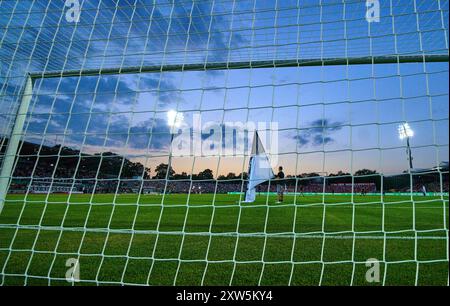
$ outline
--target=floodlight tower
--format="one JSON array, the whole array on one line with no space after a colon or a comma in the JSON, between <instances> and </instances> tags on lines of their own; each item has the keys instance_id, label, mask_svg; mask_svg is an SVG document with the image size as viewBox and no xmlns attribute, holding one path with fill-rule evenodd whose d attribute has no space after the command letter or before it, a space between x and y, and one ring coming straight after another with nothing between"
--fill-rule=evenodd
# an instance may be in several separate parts
<instances>
[{"instance_id":1,"label":"floodlight tower","mask_svg":"<svg viewBox=\"0 0 450 306\"><path fill-rule=\"evenodd\" d=\"M407 156L409 163L409 167L411 171L413 168L413 161L411 149L410 144L410 138L414 136L414 132L413 131L407 122L406 122L399 125L398 130L399 134L399 138L402 140L406 138L407 149L406 150Z\"/></svg>"},{"instance_id":2,"label":"floodlight tower","mask_svg":"<svg viewBox=\"0 0 450 306\"><path fill-rule=\"evenodd\" d=\"M169 110L167 113L167 123L170 129L170 136L171 134L169 153L168 167L167 168L166 179L168 179L170 174L170 170L172 166L172 144L174 137L175 134L178 128L182 126L184 119L184 115L181 113L174 110Z\"/></svg>"}]
</instances>

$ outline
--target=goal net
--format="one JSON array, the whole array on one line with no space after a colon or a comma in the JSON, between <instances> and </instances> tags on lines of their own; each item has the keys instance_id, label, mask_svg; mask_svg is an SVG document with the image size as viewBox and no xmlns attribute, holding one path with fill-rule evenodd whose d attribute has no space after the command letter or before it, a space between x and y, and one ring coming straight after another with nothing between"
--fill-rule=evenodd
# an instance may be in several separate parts
<instances>
[{"instance_id":1,"label":"goal net","mask_svg":"<svg viewBox=\"0 0 450 306\"><path fill-rule=\"evenodd\" d=\"M0 0L0 285L449 285L448 220L449 93L448 86L448 0L311 0L245 1L225 0L120 0L12 1ZM275 176L257 182L254 202L243 201L256 169L250 169L254 133L258 135Z\"/></svg>"}]
</instances>

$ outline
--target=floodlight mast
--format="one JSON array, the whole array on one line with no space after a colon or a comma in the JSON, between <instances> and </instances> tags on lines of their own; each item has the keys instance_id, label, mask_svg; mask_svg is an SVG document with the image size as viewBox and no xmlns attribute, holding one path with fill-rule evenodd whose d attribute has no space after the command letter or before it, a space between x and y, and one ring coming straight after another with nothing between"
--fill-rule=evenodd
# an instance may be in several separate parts
<instances>
[{"instance_id":1,"label":"floodlight mast","mask_svg":"<svg viewBox=\"0 0 450 306\"><path fill-rule=\"evenodd\" d=\"M413 168L413 161L411 149L410 144L410 138L409 136L405 139L407 139L407 151L409 163L410 170L414 169Z\"/></svg>"},{"instance_id":2,"label":"floodlight mast","mask_svg":"<svg viewBox=\"0 0 450 306\"><path fill-rule=\"evenodd\" d=\"M414 136L414 133L409 124L405 122L406 123L401 124L398 129L400 139L402 140L406 138L406 142L407 148L406 147L407 158L409 162L409 166L410 172L413 168L413 160L412 153L410 145L410 138Z\"/></svg>"}]
</instances>

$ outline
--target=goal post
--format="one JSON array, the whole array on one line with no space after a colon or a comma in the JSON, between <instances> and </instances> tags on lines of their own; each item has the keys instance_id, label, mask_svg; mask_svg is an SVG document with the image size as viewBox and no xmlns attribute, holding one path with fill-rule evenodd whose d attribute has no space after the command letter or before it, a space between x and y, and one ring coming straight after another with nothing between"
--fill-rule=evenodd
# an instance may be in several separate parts
<instances>
[{"instance_id":1,"label":"goal post","mask_svg":"<svg viewBox=\"0 0 450 306\"><path fill-rule=\"evenodd\" d=\"M0 174L0 215L2 211L8 190L14 168L15 161L17 156L24 125L31 99L32 99L33 85L33 81L32 77L28 75L25 79L25 83L21 97L20 102L14 122L12 131L8 142L6 151L3 157Z\"/></svg>"}]
</instances>

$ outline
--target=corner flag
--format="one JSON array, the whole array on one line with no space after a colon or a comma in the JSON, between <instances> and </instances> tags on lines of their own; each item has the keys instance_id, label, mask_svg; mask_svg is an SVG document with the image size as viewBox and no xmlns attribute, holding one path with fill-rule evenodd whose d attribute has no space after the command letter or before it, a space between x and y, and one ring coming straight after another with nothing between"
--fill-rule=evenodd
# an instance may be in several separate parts
<instances>
[{"instance_id":1,"label":"corner flag","mask_svg":"<svg viewBox=\"0 0 450 306\"><path fill-rule=\"evenodd\" d=\"M255 201L256 193L255 187L262 183L275 177L268 158L265 152L257 131L255 131L252 148L251 157L249 163L249 167L248 176L249 180L246 193L245 194L245 203L250 203Z\"/></svg>"}]
</instances>

